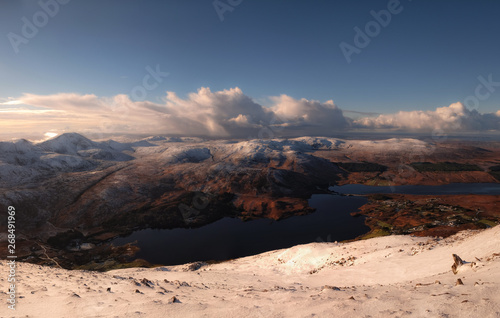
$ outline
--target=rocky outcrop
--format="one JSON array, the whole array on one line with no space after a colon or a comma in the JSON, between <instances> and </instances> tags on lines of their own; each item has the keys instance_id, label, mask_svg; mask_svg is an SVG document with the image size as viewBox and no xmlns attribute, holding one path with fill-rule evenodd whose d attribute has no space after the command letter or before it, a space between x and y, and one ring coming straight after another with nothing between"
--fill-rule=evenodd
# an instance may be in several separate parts
<instances>
[{"instance_id":1,"label":"rocky outcrop","mask_svg":"<svg viewBox=\"0 0 500 318\"><path fill-rule=\"evenodd\" d=\"M452 254L453 260L454 260L454 264L451 267L454 274L457 274L459 270L459 269L464 263L464 261L456 254Z\"/></svg>"}]
</instances>

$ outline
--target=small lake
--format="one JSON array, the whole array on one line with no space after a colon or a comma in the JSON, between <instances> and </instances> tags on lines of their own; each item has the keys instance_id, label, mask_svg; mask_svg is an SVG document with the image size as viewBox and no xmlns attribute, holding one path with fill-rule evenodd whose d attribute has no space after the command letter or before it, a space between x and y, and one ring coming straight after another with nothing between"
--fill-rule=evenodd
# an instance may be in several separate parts
<instances>
[{"instance_id":1,"label":"small lake","mask_svg":"<svg viewBox=\"0 0 500 318\"><path fill-rule=\"evenodd\" d=\"M340 186L331 186L329 189L338 193L345 194L355 194L362 195L378 193L392 193L403 194L426 195L452 195L471 194L500 195L500 183L451 183L453 184L439 185L435 186L415 185L391 186L370 186L358 184L352 184Z\"/></svg>"},{"instance_id":2,"label":"small lake","mask_svg":"<svg viewBox=\"0 0 500 318\"><path fill-rule=\"evenodd\" d=\"M111 242L115 245L121 245L137 241L136 245L141 249L135 257L144 259L154 264L173 265L182 264L196 261L217 260L224 260L253 255L268 251L314 242L338 241L352 239L369 231L368 227L364 223L365 217L351 217L350 213L356 211L368 201L363 197L352 197L327 194L313 195L309 201L309 205L317 209L314 213L302 216L296 216L278 221L267 219L260 219L245 222L237 218L225 218L199 228L162 230L148 229L137 231L127 237L117 238Z\"/></svg>"},{"instance_id":3,"label":"small lake","mask_svg":"<svg viewBox=\"0 0 500 318\"><path fill-rule=\"evenodd\" d=\"M268 251L314 242L339 241L353 239L368 232L369 228L364 223L365 217L351 217L350 213L356 211L369 200L362 196L344 196L329 194L318 194L312 196L308 203L311 207L316 208L316 212L303 216L295 216L279 221L267 219L260 219L245 222L237 218L225 218L199 228L162 230L148 229L137 231L126 237L117 238L111 242L115 245L121 245L134 242L141 249L135 257L144 259L154 264L173 265L182 264L196 261L219 260L224 260L253 255ZM394 193L424 195L469 194L500 194L500 184L492 183L458 183L453 184L434 186L368 186L356 184L329 187L331 190L344 194L356 194L360 195L378 193Z\"/></svg>"}]
</instances>

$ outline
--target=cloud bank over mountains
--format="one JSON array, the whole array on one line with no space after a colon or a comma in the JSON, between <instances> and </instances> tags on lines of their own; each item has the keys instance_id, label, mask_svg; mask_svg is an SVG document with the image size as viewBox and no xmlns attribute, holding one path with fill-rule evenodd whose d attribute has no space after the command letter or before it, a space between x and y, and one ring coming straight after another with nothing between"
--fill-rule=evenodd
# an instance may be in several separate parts
<instances>
[{"instance_id":1,"label":"cloud bank over mountains","mask_svg":"<svg viewBox=\"0 0 500 318\"><path fill-rule=\"evenodd\" d=\"M270 97L271 105L265 106L257 103L238 88L213 92L208 88L201 88L195 93L191 93L185 98L180 98L173 92L167 92L163 103L156 103L148 101L133 101L126 95L117 95L113 97L100 97L89 94L62 93L51 95L25 94L19 98L0 103L0 129L12 133L30 133L61 132L148 134L172 134L188 136L204 136L228 138L252 138L312 135L331 135L341 131L366 129L370 130L429 131L438 129L446 131L471 131L500 130L500 112L484 114L468 109L461 103L455 103L445 107L440 107L433 111L403 111L393 114L384 114L374 117L365 117L354 120L344 115L343 111L331 101L323 102L304 99L298 100L286 95Z\"/></svg>"},{"instance_id":2,"label":"cloud bank over mountains","mask_svg":"<svg viewBox=\"0 0 500 318\"><path fill-rule=\"evenodd\" d=\"M383 128L390 129L396 129L416 131L430 131L438 129L446 131L471 131L500 130L500 110L495 113L486 114L482 114L475 110L468 110L462 103L458 102L446 107L440 107L433 111L403 111L393 114L383 114L373 118L362 118L354 122L355 126L364 128L379 129Z\"/></svg>"}]
</instances>

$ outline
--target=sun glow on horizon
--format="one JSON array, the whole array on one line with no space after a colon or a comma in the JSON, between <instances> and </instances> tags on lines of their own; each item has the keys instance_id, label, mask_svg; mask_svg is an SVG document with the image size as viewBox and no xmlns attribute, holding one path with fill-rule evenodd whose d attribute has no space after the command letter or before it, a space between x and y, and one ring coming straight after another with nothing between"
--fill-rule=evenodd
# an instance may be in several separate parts
<instances>
[{"instance_id":1,"label":"sun glow on horizon","mask_svg":"<svg viewBox=\"0 0 500 318\"><path fill-rule=\"evenodd\" d=\"M52 132L47 132L43 135L46 137L48 138L46 139L50 139L55 137L60 134Z\"/></svg>"}]
</instances>

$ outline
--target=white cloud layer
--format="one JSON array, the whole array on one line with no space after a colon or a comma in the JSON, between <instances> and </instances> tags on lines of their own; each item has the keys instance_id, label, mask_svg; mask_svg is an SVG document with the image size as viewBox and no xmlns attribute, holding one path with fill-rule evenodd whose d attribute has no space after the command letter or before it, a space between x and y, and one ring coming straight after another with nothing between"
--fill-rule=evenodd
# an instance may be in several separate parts
<instances>
[{"instance_id":1,"label":"white cloud layer","mask_svg":"<svg viewBox=\"0 0 500 318\"><path fill-rule=\"evenodd\" d=\"M355 127L378 129L382 128L391 129L397 129L415 131L430 131L439 129L445 131L467 131L500 130L500 111L490 114L482 114L474 110L470 110L459 102L446 107L440 107L433 111L403 111L393 114L384 114L374 118L362 118L357 120L353 123Z\"/></svg>"},{"instance_id":2,"label":"white cloud layer","mask_svg":"<svg viewBox=\"0 0 500 318\"><path fill-rule=\"evenodd\" d=\"M310 135L332 135L336 132L362 128L375 130L384 129L419 131L430 131L437 129L446 131L485 130L500 130L500 111L489 114L481 114L474 110L468 110L462 103L457 103L431 111L403 111L393 114L386 114L375 117L364 117L354 120L344 115L342 110L331 101L324 102L302 99L298 100L286 95L270 97L271 104L268 108L257 103L238 88L214 92L207 88L200 88L196 93L192 93L183 99L168 91L163 103L155 103L148 101L133 101L126 95L118 95L109 98L88 94L63 93L51 95L24 94L21 98L8 100L0 110L0 131L21 135L32 134L44 134L48 131L61 133L65 132L129 134L166 134L190 136L203 136L233 138L293 136Z\"/></svg>"},{"instance_id":3,"label":"white cloud layer","mask_svg":"<svg viewBox=\"0 0 500 318\"><path fill-rule=\"evenodd\" d=\"M286 135L309 134L323 134L345 129L349 126L349 120L344 117L341 110L330 101L323 103L303 99L297 100L285 95L271 98L274 104L270 107L265 107L255 102L238 88L214 92L207 88L200 88L198 92L189 94L185 99L179 97L173 92L167 92L165 102L161 104L145 101L132 101L127 95L118 95L111 98L102 98L95 95L82 95L71 93L64 93L52 95L40 95L26 94L17 100L17 104L27 105L38 109L18 109L9 113L10 125L25 123L24 129L38 128L39 132L59 130L68 131L115 133L141 133L191 135L218 137L256 137L264 130ZM52 112L43 112L50 109Z\"/></svg>"}]
</instances>

